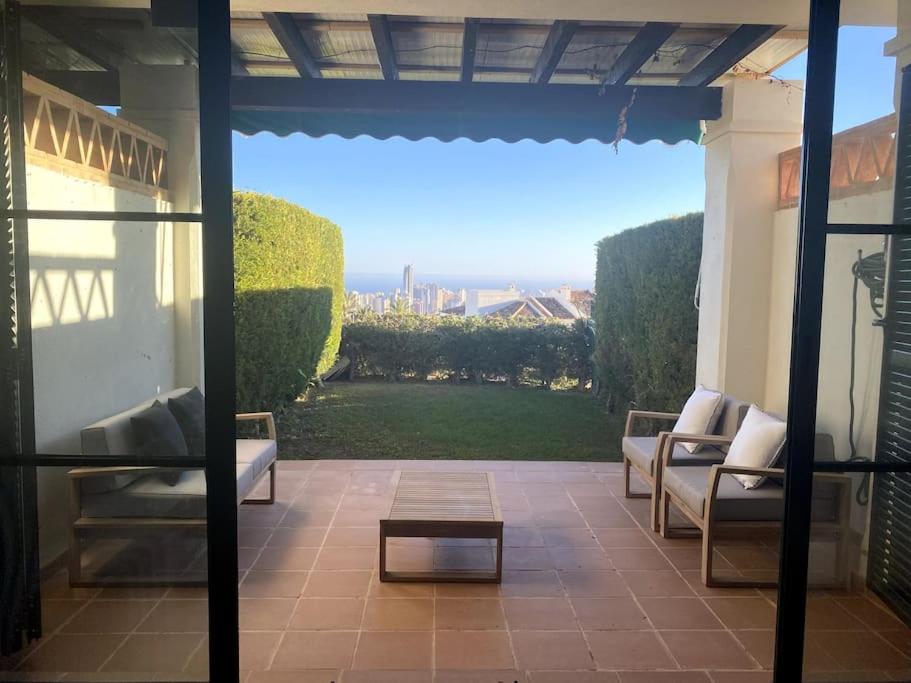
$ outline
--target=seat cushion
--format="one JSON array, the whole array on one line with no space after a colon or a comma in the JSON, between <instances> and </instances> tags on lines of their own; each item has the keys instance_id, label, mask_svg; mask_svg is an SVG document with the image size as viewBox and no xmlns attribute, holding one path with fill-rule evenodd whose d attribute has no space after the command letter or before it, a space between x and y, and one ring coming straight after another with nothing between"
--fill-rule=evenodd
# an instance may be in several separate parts
<instances>
[{"instance_id":1,"label":"seat cushion","mask_svg":"<svg viewBox=\"0 0 911 683\"><path fill-rule=\"evenodd\" d=\"M82 497L82 517L100 518L117 517L135 518L148 517L175 518L206 518L206 488L205 473L201 470L184 470L176 477L173 485L166 481L157 473L145 475L122 489Z\"/></svg>"},{"instance_id":2,"label":"seat cushion","mask_svg":"<svg viewBox=\"0 0 911 683\"><path fill-rule=\"evenodd\" d=\"M719 482L715 505L715 518L724 521L780 521L783 515L784 491L780 484L772 480L768 480L757 488L745 489L732 475L722 475ZM688 507L698 515L704 515L704 506L711 466L672 466L665 469L663 478L664 486L673 493ZM838 513L837 486L827 481L817 480L814 484L812 508L812 519L818 522L835 520Z\"/></svg>"},{"instance_id":3,"label":"seat cushion","mask_svg":"<svg viewBox=\"0 0 911 683\"><path fill-rule=\"evenodd\" d=\"M783 512L783 487L772 482L768 482L754 489L745 489L733 476L723 475L719 481L718 492L715 505L715 519L729 521L771 521L780 520ZM700 516L704 514L705 497L711 466L679 467L672 466L665 469L663 481L665 488L674 493L688 507Z\"/></svg>"},{"instance_id":4,"label":"seat cushion","mask_svg":"<svg viewBox=\"0 0 911 683\"><path fill-rule=\"evenodd\" d=\"M658 437L642 437L632 436L622 438L622 452L638 469L654 474L653 463ZM676 444L671 462L677 465L697 465L724 461L725 454L719 449L713 446L706 446L700 451L696 453L690 453L680 444Z\"/></svg>"},{"instance_id":5,"label":"seat cushion","mask_svg":"<svg viewBox=\"0 0 911 683\"><path fill-rule=\"evenodd\" d=\"M275 440L263 439L238 439L236 443L236 459L238 463L249 463L252 467L254 479L259 477L270 465L276 458L277 452Z\"/></svg>"},{"instance_id":6,"label":"seat cushion","mask_svg":"<svg viewBox=\"0 0 911 683\"><path fill-rule=\"evenodd\" d=\"M170 471L157 469L151 472L131 474L135 479L120 488L110 490L102 488L98 490L82 487L82 513L84 517L101 518L114 517L202 518L206 518L206 483L204 471L198 470ZM238 503L251 494L258 479L276 458L276 445L274 441L262 439L237 439L236 475Z\"/></svg>"}]
</instances>

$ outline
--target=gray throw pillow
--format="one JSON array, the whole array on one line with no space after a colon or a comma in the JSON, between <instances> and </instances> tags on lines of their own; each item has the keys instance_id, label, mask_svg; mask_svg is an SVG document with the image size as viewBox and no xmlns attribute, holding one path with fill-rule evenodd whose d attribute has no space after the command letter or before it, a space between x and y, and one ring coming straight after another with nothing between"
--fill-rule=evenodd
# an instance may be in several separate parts
<instances>
[{"instance_id":1,"label":"gray throw pillow","mask_svg":"<svg viewBox=\"0 0 911 683\"><path fill-rule=\"evenodd\" d=\"M177 421L186 443L189 455L196 457L205 457L205 400L203 395L196 386L184 394L178 397L168 399L168 409Z\"/></svg>"},{"instance_id":2,"label":"gray throw pillow","mask_svg":"<svg viewBox=\"0 0 911 683\"><path fill-rule=\"evenodd\" d=\"M169 410L156 399L153 404L130 418L134 438L137 445L136 453L141 462L143 457L180 456L185 456L189 455L187 444L176 420ZM166 471L161 475L162 479L172 486L176 484L181 474L180 470Z\"/></svg>"}]
</instances>

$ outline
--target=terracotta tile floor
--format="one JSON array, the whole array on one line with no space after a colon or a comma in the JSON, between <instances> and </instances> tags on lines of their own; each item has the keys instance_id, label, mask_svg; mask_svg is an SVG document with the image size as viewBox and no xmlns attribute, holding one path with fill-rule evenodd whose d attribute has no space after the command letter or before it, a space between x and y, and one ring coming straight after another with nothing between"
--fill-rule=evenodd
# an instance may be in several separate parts
<instances>
[{"instance_id":1,"label":"terracotta tile floor","mask_svg":"<svg viewBox=\"0 0 911 683\"><path fill-rule=\"evenodd\" d=\"M621 466L609 463L358 461L281 462L275 506L244 506L239 510L241 662L246 683L497 683L764 683L771 680L775 591L706 589L699 581L699 540L666 540L644 528L648 501L623 499ZM0 662L0 680L205 680L207 670L206 597L204 588L68 589L64 573L49 579L44 588L45 638L18 658ZM381 584L376 577L378 521L389 503L391 475L396 468L494 470L506 522L503 585ZM911 632L871 597L823 591L810 598L806 667L814 681L896 681L911 676ZM495 557L487 542L415 539L391 542L390 567L403 569L491 567ZM760 539L721 542L715 564L721 571L750 574L776 567L776 540Z\"/></svg>"}]
</instances>

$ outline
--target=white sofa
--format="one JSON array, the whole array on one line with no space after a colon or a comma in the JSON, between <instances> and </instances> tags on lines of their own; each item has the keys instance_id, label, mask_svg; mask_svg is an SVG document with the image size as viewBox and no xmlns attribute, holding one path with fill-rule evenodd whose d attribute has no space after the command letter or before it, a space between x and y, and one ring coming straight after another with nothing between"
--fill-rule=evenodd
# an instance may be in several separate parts
<instances>
[{"instance_id":1,"label":"white sofa","mask_svg":"<svg viewBox=\"0 0 911 683\"><path fill-rule=\"evenodd\" d=\"M145 581L133 575L128 581L97 578L84 579L82 569L83 537L92 530L101 535L123 537L153 532L205 530L206 521L206 488L205 473L202 469L166 470L154 467L88 467L70 470L70 511L69 576L71 585L86 585L159 583L159 580ZM272 412L237 414L238 421L259 421L264 424L267 438L250 438L236 439L237 503L275 503L276 432ZM130 419L147 408L156 400L167 406L167 400L187 393L191 389L181 388L151 398L122 412L89 425L81 430L81 446L83 455L132 455L138 451ZM268 497L261 499L248 498L268 473L270 481Z\"/></svg>"}]
</instances>

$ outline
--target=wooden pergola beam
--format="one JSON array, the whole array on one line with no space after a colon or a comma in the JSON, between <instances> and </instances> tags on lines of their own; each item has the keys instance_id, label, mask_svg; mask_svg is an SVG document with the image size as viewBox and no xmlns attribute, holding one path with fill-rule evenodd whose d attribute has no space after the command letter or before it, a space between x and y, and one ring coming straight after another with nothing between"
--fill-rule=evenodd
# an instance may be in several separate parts
<instances>
[{"instance_id":1,"label":"wooden pergola beam","mask_svg":"<svg viewBox=\"0 0 911 683\"><path fill-rule=\"evenodd\" d=\"M547 84L556 69L578 26L578 21L557 20L551 26L543 49L532 72L529 82L535 84Z\"/></svg>"},{"instance_id":2,"label":"wooden pergola beam","mask_svg":"<svg viewBox=\"0 0 911 683\"><path fill-rule=\"evenodd\" d=\"M726 39L713 50L686 75L680 79L679 85L700 87L708 85L725 73L745 57L780 30L783 26L752 24L744 24L731 33Z\"/></svg>"},{"instance_id":3,"label":"wooden pergola beam","mask_svg":"<svg viewBox=\"0 0 911 683\"><path fill-rule=\"evenodd\" d=\"M391 29L386 15L371 14L367 16L381 69L385 80L390 81L398 80L399 75Z\"/></svg>"},{"instance_id":4,"label":"wooden pergola beam","mask_svg":"<svg viewBox=\"0 0 911 683\"><path fill-rule=\"evenodd\" d=\"M630 86L614 86L550 84L539 88L520 83L397 81L350 79L323 79L309 83L293 77L247 77L232 79L232 107L244 110L359 113L370 114L491 114L506 117L521 111L536 117L561 116L600 118L615 117L620 108L627 104L634 88ZM675 86L637 86L636 107L641 112L650 111L675 118L714 120L721 116L720 88L694 88Z\"/></svg>"},{"instance_id":5,"label":"wooden pergola beam","mask_svg":"<svg viewBox=\"0 0 911 683\"><path fill-rule=\"evenodd\" d=\"M263 15L269 27L302 78L321 78L321 72L319 67L304 39L292 15L288 13L267 13Z\"/></svg>"},{"instance_id":6,"label":"wooden pergola beam","mask_svg":"<svg viewBox=\"0 0 911 683\"><path fill-rule=\"evenodd\" d=\"M602 82L606 85L623 85L638 72L645 63L655 55L657 51L664 43L679 27L678 23L649 22L642 27L632 41L628 44L612 66L608 75Z\"/></svg>"},{"instance_id":7,"label":"wooden pergola beam","mask_svg":"<svg viewBox=\"0 0 911 683\"><path fill-rule=\"evenodd\" d=\"M476 18L465 18L464 24L461 59L460 78L460 82L471 82L473 79L475 64L477 42L480 20Z\"/></svg>"}]
</instances>

